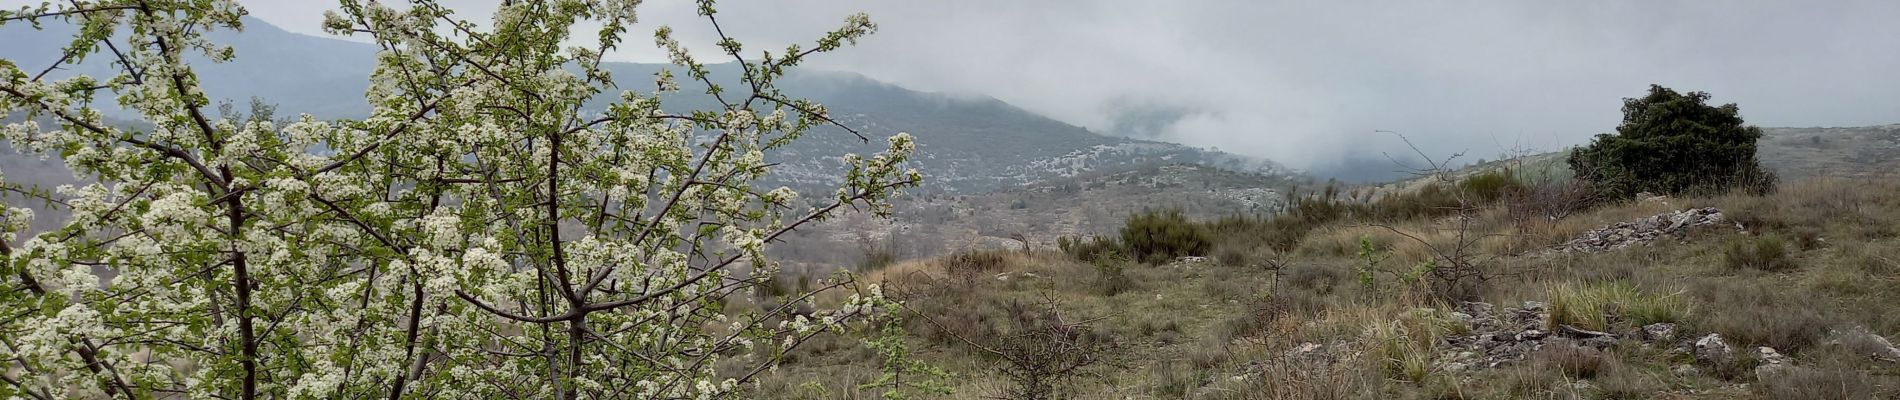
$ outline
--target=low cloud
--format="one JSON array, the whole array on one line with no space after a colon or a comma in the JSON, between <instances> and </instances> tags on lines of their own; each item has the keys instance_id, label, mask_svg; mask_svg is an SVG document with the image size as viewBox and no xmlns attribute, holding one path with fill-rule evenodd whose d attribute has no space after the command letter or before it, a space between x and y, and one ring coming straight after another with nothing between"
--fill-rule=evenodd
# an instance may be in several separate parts
<instances>
[{"instance_id":1,"label":"low cloud","mask_svg":"<svg viewBox=\"0 0 1900 400\"><path fill-rule=\"evenodd\" d=\"M1900 122L1900 24L1900 1L1787 1L1403 2L1369 1L1022 1L884 2L728 0L719 3L721 23L757 51L815 38L853 12L867 11L882 29L859 45L813 60L814 67L854 71L916 89L989 95L1056 119L1097 130L1218 148L1320 170L1381 158L1384 152L1410 152L1386 130L1402 132L1435 157L1462 151L1486 158L1513 148L1554 149L1579 143L1618 124L1621 98L1640 95L1650 83L1712 93L1718 102L1737 102L1751 123L1768 126L1849 126ZM642 45L655 23L673 24L689 43L710 44L711 34L688 1L648 1L622 60L660 61L657 53ZM258 16L296 31L314 32L324 3L245 1ZM451 1L474 15L485 14L495 2Z\"/></svg>"}]
</instances>

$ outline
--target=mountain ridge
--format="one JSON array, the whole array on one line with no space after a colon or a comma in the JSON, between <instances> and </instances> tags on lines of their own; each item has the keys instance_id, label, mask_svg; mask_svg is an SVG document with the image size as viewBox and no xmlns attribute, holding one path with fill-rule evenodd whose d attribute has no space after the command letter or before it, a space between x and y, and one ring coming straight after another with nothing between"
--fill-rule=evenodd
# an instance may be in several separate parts
<instances>
[{"instance_id":1,"label":"mountain ridge","mask_svg":"<svg viewBox=\"0 0 1900 400\"><path fill-rule=\"evenodd\" d=\"M788 94L825 104L833 118L873 137L908 131L919 140L918 168L928 177L927 191L979 192L1045 181L1095 171L1177 163L1191 163L1244 172L1297 176L1300 172L1272 161L1179 144L1104 135L1043 116L989 96L916 91L854 72L796 69L780 80L778 86ZM217 32L212 40L232 46L238 57L229 63L194 63L208 92L214 99L238 102L255 97L276 105L282 114L308 113L323 118L362 118L370 110L363 94L377 49L374 45L286 31L261 20L246 17L242 33ZM862 140L838 127L822 127L767 158L781 166L761 184L817 189L837 184L843 170L836 158L846 153L868 154L883 150L882 140ZM21 65L51 64L71 27L48 22L44 30L30 31L18 24L0 27L0 33L15 39L0 43L0 57L21 61ZM650 77L675 65L610 62L605 65L622 89L650 93L657 84ZM668 108L706 109L720 106L710 96L690 89L664 96ZM112 74L98 55L83 64L69 67L52 76ZM730 87L739 75L734 63L708 65L714 82ZM618 98L618 93L602 93L594 104ZM127 112L108 106L108 115L127 116Z\"/></svg>"}]
</instances>

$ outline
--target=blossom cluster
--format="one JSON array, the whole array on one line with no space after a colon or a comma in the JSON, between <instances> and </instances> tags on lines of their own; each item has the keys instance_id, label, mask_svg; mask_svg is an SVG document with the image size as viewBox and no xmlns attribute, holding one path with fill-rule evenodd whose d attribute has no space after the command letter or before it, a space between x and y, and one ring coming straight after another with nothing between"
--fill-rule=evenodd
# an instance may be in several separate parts
<instances>
[{"instance_id":1,"label":"blossom cluster","mask_svg":"<svg viewBox=\"0 0 1900 400\"><path fill-rule=\"evenodd\" d=\"M655 77L662 93L698 83L720 107L680 114L662 108L660 94L620 91L600 60L635 22L637 0L577 0L509 3L497 10L489 28L462 19L435 0L417 0L402 9L371 1L343 0L322 22L332 34L362 35L382 49L364 95L374 111L359 121L302 114L280 119L266 106L245 115L206 114L214 95L202 90L193 60L226 61L240 54L207 39L207 32L241 29L242 8L230 1L86 0L0 12L0 22L54 20L83 25L68 54L112 59L114 76L50 78L0 59L0 112L28 117L0 128L0 137L24 153L60 158L73 173L94 179L50 192L7 191L8 206L0 209L0 284L24 289L0 293L0 307L16 317L0 321L0 359L16 360L22 379L0 383L0 397L358 398L396 394L453 398L723 398L736 396L750 376L722 375L720 366L737 362L771 369L790 348L815 335L838 331L893 306L876 285L860 287L847 275L823 286L849 296L792 295L811 309L731 310L729 297L747 295L778 273L766 250L779 236L853 205L888 214L890 200L923 179L906 165L917 147L909 134L891 136L885 153L849 158L848 182L832 198L807 199L792 188L760 189L754 185L773 171L769 153L831 117L822 105L787 97L771 83L811 51L743 59L742 89L722 89L667 26L654 29L655 42L684 73L682 83L669 71ZM813 44L813 50L831 51L876 29L861 13ZM57 228L33 233L29 194L58 205L72 216ZM108 123L93 100L107 95L143 121L134 127ZM592 46L571 46L579 26L596 27ZM737 41L721 37L720 48L738 57Z\"/></svg>"}]
</instances>

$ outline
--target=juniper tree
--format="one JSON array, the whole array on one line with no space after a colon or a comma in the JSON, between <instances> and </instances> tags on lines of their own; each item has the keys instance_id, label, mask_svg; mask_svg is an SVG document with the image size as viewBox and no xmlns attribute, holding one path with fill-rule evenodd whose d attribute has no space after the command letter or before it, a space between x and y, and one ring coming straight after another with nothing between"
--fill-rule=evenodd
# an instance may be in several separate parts
<instances>
[{"instance_id":1,"label":"juniper tree","mask_svg":"<svg viewBox=\"0 0 1900 400\"><path fill-rule=\"evenodd\" d=\"M1763 134L1758 127L1746 125L1734 103L1717 106L1707 105L1710 94L1703 92L1682 93L1653 84L1645 97L1624 99L1623 118L1615 134L1599 134L1590 145L1577 149L1569 158L1569 165L1579 179L1589 182L1600 195L1610 199L1625 199L1639 192L1676 193L1691 191L1719 191L1739 186L1758 192L1772 189L1775 178L1756 159L1757 141Z\"/></svg>"}]
</instances>

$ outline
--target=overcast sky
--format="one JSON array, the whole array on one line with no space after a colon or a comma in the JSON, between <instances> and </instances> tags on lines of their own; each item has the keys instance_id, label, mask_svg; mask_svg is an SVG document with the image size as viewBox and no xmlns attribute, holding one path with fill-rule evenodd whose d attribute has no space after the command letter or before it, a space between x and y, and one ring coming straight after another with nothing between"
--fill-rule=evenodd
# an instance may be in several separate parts
<instances>
[{"instance_id":1,"label":"overcast sky","mask_svg":"<svg viewBox=\"0 0 1900 400\"><path fill-rule=\"evenodd\" d=\"M1554 150L1612 129L1619 119L1620 98L1640 95L1650 83L1712 93L1717 102L1737 102L1749 122L1765 126L1858 126L1900 122L1900 1L1214 1L1067 1L959 0L953 1L729 0L720 2L722 25L755 50L816 37L856 10L869 13L881 30L857 47L823 56L811 66L856 72L916 89L992 96L1044 115L1102 132L1133 134L1271 158L1299 167L1322 169L1353 157L1383 160L1379 153L1403 145L1380 129L1405 133L1437 156L1461 150L1488 159L1511 147ZM661 61L646 38L657 24L672 24L691 43L707 44L705 24L694 17L690 0L648 0L622 61ZM333 5L325 1L240 0L256 16L293 31L317 34L321 11ZM461 0L468 16L485 16L497 1Z\"/></svg>"}]
</instances>

